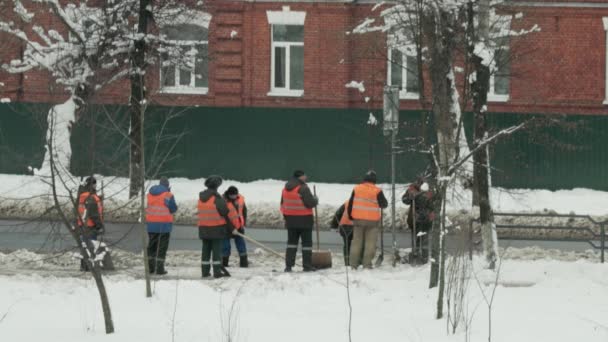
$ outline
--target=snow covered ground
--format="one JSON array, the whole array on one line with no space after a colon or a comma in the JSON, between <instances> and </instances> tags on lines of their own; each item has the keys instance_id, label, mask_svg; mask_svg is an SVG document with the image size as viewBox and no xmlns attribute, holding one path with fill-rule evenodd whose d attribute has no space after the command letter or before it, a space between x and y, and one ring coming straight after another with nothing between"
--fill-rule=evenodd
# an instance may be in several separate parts
<instances>
[{"instance_id":1,"label":"snow covered ground","mask_svg":"<svg viewBox=\"0 0 608 342\"><path fill-rule=\"evenodd\" d=\"M110 336L105 336L99 301L93 280L87 275L60 277L23 272L12 276L0 275L0 341L36 341L50 338L54 341L247 341L254 342L293 341L348 341L348 306L345 269L339 267L312 274L296 273L292 274L274 273L270 270L281 266L281 260L258 257L258 263L250 269L231 268L233 278L218 280L200 280L194 252L191 256L172 254L171 279L153 281L154 296L147 300L144 295L144 283L133 269L105 277L117 332ZM524 251L513 251L514 259L507 256L501 267L492 315L492 341L516 342L537 341L565 342L580 341L608 341L608 266L587 260L563 261L525 257L535 254ZM464 324L452 336L446 332L446 319L434 320L437 291L428 289L428 269L424 267L414 268L403 264L394 269L386 263L380 269L350 272L350 285L352 308L352 341L466 341ZM482 290L489 294L493 290L494 274L481 268L477 259L468 288L467 304L470 320L470 341L486 341L488 334L488 310L482 298ZM23 260L41 257L21 250L10 255L0 254L0 261L12 264L19 258Z\"/></svg>"},{"instance_id":2,"label":"snow covered ground","mask_svg":"<svg viewBox=\"0 0 608 342\"><path fill-rule=\"evenodd\" d=\"M608 193L587 189L580 189L553 191L541 190L509 190L494 188L491 194L495 211L507 212L539 212L550 210L560 213L572 213L604 216L608 215L605 204L608 199ZM23 218L39 217L53 203L49 193L49 187L40 177L17 175L0 175L0 217ZM245 197L250 211L249 226L260 227L282 227L283 221L279 211L280 194L285 181L273 180L262 180L246 183L226 180L220 189L222 193L229 185L235 185ZM107 218L111 220L132 222L138 219L138 203L128 201L128 182L127 178L105 177L100 176L98 185L104 180ZM172 190L180 207L175 219L180 223L189 224L194 222L198 192L204 189L204 179L191 180L182 178L170 179ZM326 226L335 211L350 195L354 184L332 184L311 182L310 186L315 186L320 200L319 212L321 225ZM397 187L398 194L397 205L399 212L397 218L399 226L403 225L407 207L401 203L400 198L407 185L401 184ZM450 204L450 211L470 210L470 202L452 200ZM381 184L388 198L390 193L390 185ZM156 180L148 184L157 184Z\"/></svg>"}]
</instances>

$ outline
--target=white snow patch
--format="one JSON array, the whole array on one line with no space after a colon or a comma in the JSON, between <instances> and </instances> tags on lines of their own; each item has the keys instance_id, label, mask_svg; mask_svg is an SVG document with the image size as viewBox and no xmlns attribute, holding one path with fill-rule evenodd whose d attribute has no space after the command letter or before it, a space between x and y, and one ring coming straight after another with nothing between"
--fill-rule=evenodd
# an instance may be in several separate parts
<instances>
[{"instance_id":1,"label":"white snow patch","mask_svg":"<svg viewBox=\"0 0 608 342\"><path fill-rule=\"evenodd\" d=\"M353 80L349 83L344 86L347 88L357 89L360 93L364 93L366 89L365 89L363 81L359 82Z\"/></svg>"},{"instance_id":2,"label":"white snow patch","mask_svg":"<svg viewBox=\"0 0 608 342\"><path fill-rule=\"evenodd\" d=\"M11 101L11 99L9 98L1 98L0 101L0 103L10 103Z\"/></svg>"},{"instance_id":3,"label":"white snow patch","mask_svg":"<svg viewBox=\"0 0 608 342\"><path fill-rule=\"evenodd\" d=\"M238 36L238 32L236 30L232 30L230 34L230 38L233 39Z\"/></svg>"},{"instance_id":4,"label":"white snow patch","mask_svg":"<svg viewBox=\"0 0 608 342\"><path fill-rule=\"evenodd\" d=\"M367 122L368 125L372 126L376 126L378 123L378 122L375 116L370 111L369 116L369 118Z\"/></svg>"}]
</instances>

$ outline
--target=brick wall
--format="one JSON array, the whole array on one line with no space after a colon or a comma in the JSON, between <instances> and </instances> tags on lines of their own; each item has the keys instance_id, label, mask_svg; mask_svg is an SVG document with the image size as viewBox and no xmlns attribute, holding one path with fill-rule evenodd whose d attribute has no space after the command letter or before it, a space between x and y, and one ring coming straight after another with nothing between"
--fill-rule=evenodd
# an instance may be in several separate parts
<instances>
[{"instance_id":1,"label":"brick wall","mask_svg":"<svg viewBox=\"0 0 608 342\"><path fill-rule=\"evenodd\" d=\"M387 70L385 37L380 33L353 35L347 33L365 18L373 15L370 6L345 3L307 2L255 2L210 0L208 9L213 16L210 28L209 94L204 95L162 94L157 91L159 84L159 69L153 65L146 75L153 103L167 105L239 107L356 108L380 108L382 103L382 88L385 82ZM571 8L521 7L524 17L514 23L514 28L527 28L536 23L542 31L512 41L511 47L516 56L513 60L509 102L503 103L490 103L489 110L496 112L574 113L593 114L608 114L608 106L602 105L605 99L606 55L606 39L602 21L603 16L608 17L608 8ZM282 6L290 6L292 11L306 11L304 47L304 95L299 98L267 96L270 89L270 26L267 21L266 10L282 10ZM0 81L6 85L0 88L0 97L10 97L13 101L40 102L59 102L68 95L44 71L34 70L21 75L12 75L0 70ZM129 84L124 79L109 86L94 97L94 101L102 103L127 103ZM19 55L22 43L0 33L0 41L5 42L0 50L0 62L5 63ZM37 19L59 31L62 27L48 11L37 12ZM360 94L357 90L344 88L350 80L363 81L367 92ZM419 109L419 103L415 100L402 100L402 109ZM11 15L10 11L2 11L1 19ZM365 96L371 98L367 104L364 100ZM233 31L237 32L236 37L230 37Z\"/></svg>"}]
</instances>

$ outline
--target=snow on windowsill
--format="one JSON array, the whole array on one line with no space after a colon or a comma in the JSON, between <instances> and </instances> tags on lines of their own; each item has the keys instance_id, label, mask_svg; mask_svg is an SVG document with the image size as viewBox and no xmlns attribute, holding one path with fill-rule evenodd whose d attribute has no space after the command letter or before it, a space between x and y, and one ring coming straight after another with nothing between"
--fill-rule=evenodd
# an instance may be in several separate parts
<instances>
[{"instance_id":1,"label":"snow on windowsill","mask_svg":"<svg viewBox=\"0 0 608 342\"><path fill-rule=\"evenodd\" d=\"M161 88L160 93L163 94L178 94L199 95L204 95L208 94L208 88L183 87L163 87L165 88Z\"/></svg>"},{"instance_id":2,"label":"snow on windowsill","mask_svg":"<svg viewBox=\"0 0 608 342\"><path fill-rule=\"evenodd\" d=\"M488 102L508 102L510 98L510 96L508 95L502 95L492 94L488 94L487 99Z\"/></svg>"},{"instance_id":3,"label":"snow on windowsill","mask_svg":"<svg viewBox=\"0 0 608 342\"><path fill-rule=\"evenodd\" d=\"M399 98L403 100L418 100L420 97L419 93L404 92L400 92L399 94Z\"/></svg>"},{"instance_id":4,"label":"snow on windowsill","mask_svg":"<svg viewBox=\"0 0 608 342\"><path fill-rule=\"evenodd\" d=\"M280 90L274 89L267 93L267 96L284 97L303 97L305 91L301 90Z\"/></svg>"},{"instance_id":5,"label":"snow on windowsill","mask_svg":"<svg viewBox=\"0 0 608 342\"><path fill-rule=\"evenodd\" d=\"M607 99L603 101L603 105L608 105L608 99Z\"/></svg>"}]
</instances>

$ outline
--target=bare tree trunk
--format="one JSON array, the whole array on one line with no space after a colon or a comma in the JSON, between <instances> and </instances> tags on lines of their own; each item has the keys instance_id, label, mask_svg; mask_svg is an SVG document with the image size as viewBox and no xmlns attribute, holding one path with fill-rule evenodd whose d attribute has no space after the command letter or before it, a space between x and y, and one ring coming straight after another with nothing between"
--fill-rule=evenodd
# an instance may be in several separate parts
<instances>
[{"instance_id":1,"label":"bare tree trunk","mask_svg":"<svg viewBox=\"0 0 608 342\"><path fill-rule=\"evenodd\" d=\"M130 184L129 197L134 198L143 187L144 180L142 176L143 160L143 145L140 147L140 142L144 133L143 120L144 111L146 95L144 80L144 72L146 68L145 58L146 52L146 44L144 36L147 32L148 22L148 12L147 7L151 5L149 0L140 0L139 5L138 28L139 39L135 41L133 50L131 54L131 67L130 78L131 86L130 107L131 111L130 122L130 164L129 168L130 172Z\"/></svg>"},{"instance_id":2,"label":"bare tree trunk","mask_svg":"<svg viewBox=\"0 0 608 342\"><path fill-rule=\"evenodd\" d=\"M480 56L475 54L476 45L478 42L484 45L489 49L489 0L479 0L478 27L478 35L476 35L474 26L475 12L473 2L468 3L469 48L468 49L476 74L475 80L472 84L472 104L474 116L474 143L476 147L487 135L486 115L487 111L487 96L490 86L490 66L485 63ZM480 219L485 257L490 269L494 269L498 257L495 225L490 200L490 167L488 146L477 151L473 156L474 164L474 180L480 211Z\"/></svg>"},{"instance_id":3,"label":"bare tree trunk","mask_svg":"<svg viewBox=\"0 0 608 342\"><path fill-rule=\"evenodd\" d=\"M104 318L106 335L114 332L114 328L108 296L102 276L99 261L96 261L96 252L95 247L90 238L86 237L86 234L80 234L71 223L63 211L62 205L59 201L57 193L57 182L58 178L66 187L66 180L61 178L60 174L57 173L58 168L63 166L55 164L54 153L49 153L49 162L51 178L51 188L55 208L64 225L71 235L79 248L80 254L86 265L89 265L99 293ZM77 218L78 214L78 204L70 193L72 207ZM53 132L50 133L50 138L47 143L51 152L53 149ZM81 235L83 236L84 241L81 241Z\"/></svg>"},{"instance_id":4,"label":"bare tree trunk","mask_svg":"<svg viewBox=\"0 0 608 342\"><path fill-rule=\"evenodd\" d=\"M142 244L146 285L146 296L151 298L150 273L147 251L147 234L145 224L145 188L144 184L145 180L144 137L144 123L146 103L146 94L144 78L147 65L145 60L146 52L146 43L144 37L147 31L149 16L149 12L148 8L151 4L150 0L139 0L138 31L139 39L134 42L134 50L131 55L131 65L132 69L130 74L131 88L130 106L131 111L130 124L130 186L129 197L133 198L139 194L140 196L140 226L142 237Z\"/></svg>"},{"instance_id":5,"label":"bare tree trunk","mask_svg":"<svg viewBox=\"0 0 608 342\"><path fill-rule=\"evenodd\" d=\"M459 153L458 138L457 130L459 118L455 111L460 105L453 101L458 99L453 92L455 91L452 65L455 33L450 28L445 17L449 13L443 13L438 7L437 9L423 12L422 19L423 34L428 40L430 60L429 67L432 90L432 108L435 120L437 139L437 176L441 195L434 203L434 212L441 212L445 198L447 183L443 178L449 176L450 164L455 161ZM431 247L432 254L431 265L430 287L437 287L439 279L441 245L440 241L441 229L436 222L432 228Z\"/></svg>"},{"instance_id":6,"label":"bare tree trunk","mask_svg":"<svg viewBox=\"0 0 608 342\"><path fill-rule=\"evenodd\" d=\"M445 289L445 270L446 254L445 249L446 233L447 233L445 225L446 219L446 204L445 200L442 201L441 222L441 233L439 238L440 242L439 255L440 268L439 275L439 284L437 306L437 311L436 318L439 319L443 318L444 295ZM443 187L442 192L442 197L445 198L446 196L447 187Z\"/></svg>"}]
</instances>

